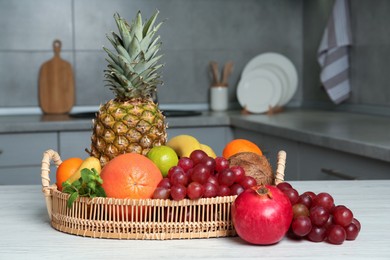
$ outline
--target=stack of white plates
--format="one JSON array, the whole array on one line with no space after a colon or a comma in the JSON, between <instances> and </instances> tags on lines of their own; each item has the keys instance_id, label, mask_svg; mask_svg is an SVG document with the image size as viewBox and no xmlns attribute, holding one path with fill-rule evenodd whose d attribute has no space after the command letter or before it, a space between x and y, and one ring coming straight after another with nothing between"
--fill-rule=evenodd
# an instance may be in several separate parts
<instances>
[{"instance_id":1,"label":"stack of white plates","mask_svg":"<svg viewBox=\"0 0 390 260\"><path fill-rule=\"evenodd\" d=\"M265 53L257 56L250 60L243 70L240 81L237 88L237 97L241 106L251 113L262 113L268 111L269 107L283 106L289 102L297 90L298 82L298 77L296 69L292 62L286 57L277 53Z\"/></svg>"}]
</instances>

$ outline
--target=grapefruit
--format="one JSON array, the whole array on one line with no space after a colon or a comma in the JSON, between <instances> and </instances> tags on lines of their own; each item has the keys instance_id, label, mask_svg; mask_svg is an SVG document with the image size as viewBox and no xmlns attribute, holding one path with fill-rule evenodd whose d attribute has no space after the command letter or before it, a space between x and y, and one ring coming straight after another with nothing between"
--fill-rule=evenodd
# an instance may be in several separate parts
<instances>
[{"instance_id":1,"label":"grapefruit","mask_svg":"<svg viewBox=\"0 0 390 260\"><path fill-rule=\"evenodd\" d=\"M102 186L106 193L107 197L117 198L146 199L152 198L155 189L163 177L158 167L149 159L144 155L133 153L126 153L116 157L107 163L102 170L101 175L103 182Z\"/></svg>"}]
</instances>

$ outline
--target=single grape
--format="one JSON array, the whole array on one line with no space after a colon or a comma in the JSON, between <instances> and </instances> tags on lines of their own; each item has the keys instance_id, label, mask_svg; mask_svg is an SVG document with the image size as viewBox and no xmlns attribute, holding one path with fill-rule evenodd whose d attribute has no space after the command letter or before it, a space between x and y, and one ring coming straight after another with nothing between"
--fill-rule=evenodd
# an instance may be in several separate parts
<instances>
[{"instance_id":1,"label":"single grape","mask_svg":"<svg viewBox=\"0 0 390 260\"><path fill-rule=\"evenodd\" d=\"M239 184L244 188L244 190L257 185L257 183L256 179L255 179L251 176L245 176Z\"/></svg>"},{"instance_id":2,"label":"single grape","mask_svg":"<svg viewBox=\"0 0 390 260\"><path fill-rule=\"evenodd\" d=\"M188 177L184 171L176 171L171 174L170 179L171 185L175 186L176 185L180 184L184 186L188 186L187 185L189 181Z\"/></svg>"},{"instance_id":3,"label":"single grape","mask_svg":"<svg viewBox=\"0 0 390 260\"><path fill-rule=\"evenodd\" d=\"M359 233L361 229L361 225L359 221L355 218L353 218L352 223L356 225L358 227Z\"/></svg>"},{"instance_id":4,"label":"single grape","mask_svg":"<svg viewBox=\"0 0 390 260\"><path fill-rule=\"evenodd\" d=\"M276 187L281 190L284 191L282 190L293 188L291 184L287 182L282 182L278 184L277 183Z\"/></svg>"},{"instance_id":5,"label":"single grape","mask_svg":"<svg viewBox=\"0 0 390 260\"><path fill-rule=\"evenodd\" d=\"M187 195L186 188L185 186L179 184L171 187L171 196L173 200L178 201L184 199L186 196Z\"/></svg>"},{"instance_id":6,"label":"single grape","mask_svg":"<svg viewBox=\"0 0 390 260\"><path fill-rule=\"evenodd\" d=\"M195 150L190 154L190 158L193 162L195 166L197 164L204 158L209 156L204 152L205 151L200 150Z\"/></svg>"},{"instance_id":7,"label":"single grape","mask_svg":"<svg viewBox=\"0 0 390 260\"><path fill-rule=\"evenodd\" d=\"M210 168L205 165L201 164L197 164L193 169L191 177L191 180L199 183L202 184L206 183L208 179L211 175Z\"/></svg>"},{"instance_id":8,"label":"single grape","mask_svg":"<svg viewBox=\"0 0 390 260\"><path fill-rule=\"evenodd\" d=\"M204 191L203 196L205 198L209 198L216 197L218 192L218 186L215 184L211 182L207 182L202 186L204 187Z\"/></svg>"},{"instance_id":9,"label":"single grape","mask_svg":"<svg viewBox=\"0 0 390 260\"><path fill-rule=\"evenodd\" d=\"M245 172L244 168L243 168L240 166L232 166L230 169L232 170L235 176L235 178L234 182L236 183L240 183L243 179L245 176Z\"/></svg>"},{"instance_id":10,"label":"single grape","mask_svg":"<svg viewBox=\"0 0 390 260\"><path fill-rule=\"evenodd\" d=\"M292 205L293 205L297 203L299 199L299 193L293 188L289 188L291 189L285 189L281 191L289 198L289 199Z\"/></svg>"},{"instance_id":11,"label":"single grape","mask_svg":"<svg viewBox=\"0 0 390 260\"><path fill-rule=\"evenodd\" d=\"M200 183L196 182L192 182L188 185L187 190L187 196L191 199L193 200L201 198L203 194L204 190L204 188Z\"/></svg>"},{"instance_id":12,"label":"single grape","mask_svg":"<svg viewBox=\"0 0 390 260\"><path fill-rule=\"evenodd\" d=\"M330 215L328 211L324 208L321 206L315 206L310 209L310 218L313 224L317 226L322 226L326 224L328 220Z\"/></svg>"},{"instance_id":13,"label":"single grape","mask_svg":"<svg viewBox=\"0 0 390 260\"><path fill-rule=\"evenodd\" d=\"M333 222L343 227L345 227L352 223L353 218L353 214L351 210L344 206L336 206L332 212L333 216Z\"/></svg>"},{"instance_id":14,"label":"single grape","mask_svg":"<svg viewBox=\"0 0 390 260\"><path fill-rule=\"evenodd\" d=\"M234 183L234 184L230 186L230 195L238 195L244 191L244 189L240 184L236 183Z\"/></svg>"},{"instance_id":15,"label":"single grape","mask_svg":"<svg viewBox=\"0 0 390 260\"><path fill-rule=\"evenodd\" d=\"M172 174L175 172L184 172L184 170L179 166L175 166L171 167L168 171L167 177L170 179Z\"/></svg>"},{"instance_id":16,"label":"single grape","mask_svg":"<svg viewBox=\"0 0 390 260\"><path fill-rule=\"evenodd\" d=\"M358 227L353 223L349 224L348 226L344 227L344 228L346 232L346 240L355 240L359 233L359 231Z\"/></svg>"},{"instance_id":17,"label":"single grape","mask_svg":"<svg viewBox=\"0 0 390 260\"><path fill-rule=\"evenodd\" d=\"M327 238L329 242L329 243L338 245L343 243L346 239L346 232L342 226L338 225L333 225L327 229Z\"/></svg>"},{"instance_id":18,"label":"single grape","mask_svg":"<svg viewBox=\"0 0 390 260\"><path fill-rule=\"evenodd\" d=\"M293 206L293 214L294 218L296 218L300 216L307 216L308 218L309 214L309 210L304 204L298 203L294 205Z\"/></svg>"},{"instance_id":19,"label":"single grape","mask_svg":"<svg viewBox=\"0 0 390 260\"><path fill-rule=\"evenodd\" d=\"M213 158L209 156L205 157L198 163L200 163L207 166L208 167L209 167L211 173L214 173L215 169L215 165L216 165L214 158Z\"/></svg>"},{"instance_id":20,"label":"single grape","mask_svg":"<svg viewBox=\"0 0 390 260\"><path fill-rule=\"evenodd\" d=\"M216 165L215 166L215 171L220 172L227 168L229 168L229 162L226 158L222 157L216 157L215 160Z\"/></svg>"},{"instance_id":21,"label":"single grape","mask_svg":"<svg viewBox=\"0 0 390 260\"><path fill-rule=\"evenodd\" d=\"M229 196L230 194L230 188L228 186L224 185L219 185L218 188L217 196Z\"/></svg>"},{"instance_id":22,"label":"single grape","mask_svg":"<svg viewBox=\"0 0 390 260\"><path fill-rule=\"evenodd\" d=\"M155 199L169 199L170 197L170 189L169 189L162 187L157 187L154 192L152 198Z\"/></svg>"},{"instance_id":23,"label":"single grape","mask_svg":"<svg viewBox=\"0 0 390 260\"><path fill-rule=\"evenodd\" d=\"M317 195L313 192L311 191L307 191L302 194L304 194L309 195L311 199L312 202L316 196Z\"/></svg>"},{"instance_id":24,"label":"single grape","mask_svg":"<svg viewBox=\"0 0 390 260\"><path fill-rule=\"evenodd\" d=\"M312 226L312 228L310 232L309 232L307 236L308 240L312 241L313 242L321 242L325 240L326 238L326 234L327 232L325 227Z\"/></svg>"},{"instance_id":25,"label":"single grape","mask_svg":"<svg viewBox=\"0 0 390 260\"><path fill-rule=\"evenodd\" d=\"M160 187L164 188L169 189L171 188L171 184L169 178L166 177L162 179L157 186L158 187Z\"/></svg>"},{"instance_id":26,"label":"single grape","mask_svg":"<svg viewBox=\"0 0 390 260\"><path fill-rule=\"evenodd\" d=\"M322 226L325 227L327 230L330 226L334 225L333 219L333 215L331 214L329 214L329 217L325 224Z\"/></svg>"},{"instance_id":27,"label":"single grape","mask_svg":"<svg viewBox=\"0 0 390 260\"><path fill-rule=\"evenodd\" d=\"M208 182L212 183L216 186L218 187L219 186L218 179L216 176L212 175L207 179L207 180L206 184Z\"/></svg>"},{"instance_id":28,"label":"single grape","mask_svg":"<svg viewBox=\"0 0 390 260\"><path fill-rule=\"evenodd\" d=\"M312 202L311 196L308 194L304 193L300 195L297 203L299 203L304 205L309 209L311 208Z\"/></svg>"},{"instance_id":29,"label":"single grape","mask_svg":"<svg viewBox=\"0 0 390 260\"><path fill-rule=\"evenodd\" d=\"M312 203L312 206L321 206L325 208L328 212L332 212L331 211L334 206L334 200L332 196L328 193L324 192L317 194Z\"/></svg>"},{"instance_id":30,"label":"single grape","mask_svg":"<svg viewBox=\"0 0 390 260\"><path fill-rule=\"evenodd\" d=\"M229 187L230 186L234 183L235 179L235 175L233 171L229 168L225 169L223 171L219 173L218 177L218 181L220 185L225 185Z\"/></svg>"},{"instance_id":31,"label":"single grape","mask_svg":"<svg viewBox=\"0 0 390 260\"><path fill-rule=\"evenodd\" d=\"M192 160L188 157L181 157L178 162L178 166L181 167L186 173L189 169L193 168L194 164Z\"/></svg>"},{"instance_id":32,"label":"single grape","mask_svg":"<svg viewBox=\"0 0 390 260\"><path fill-rule=\"evenodd\" d=\"M312 228L312 224L310 218L306 216L299 216L293 220L291 226L292 230L294 234L300 237L302 237L306 236L310 232Z\"/></svg>"}]
</instances>

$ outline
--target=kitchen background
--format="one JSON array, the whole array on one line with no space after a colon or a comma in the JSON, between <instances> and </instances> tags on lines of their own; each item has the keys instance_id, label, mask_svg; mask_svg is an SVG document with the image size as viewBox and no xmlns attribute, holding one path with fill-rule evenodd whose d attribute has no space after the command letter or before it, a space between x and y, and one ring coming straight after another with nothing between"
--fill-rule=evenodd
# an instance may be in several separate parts
<instances>
[{"instance_id":1,"label":"kitchen background","mask_svg":"<svg viewBox=\"0 0 390 260\"><path fill-rule=\"evenodd\" d=\"M101 46L110 46L104 35L116 29L113 13L118 12L127 19L132 19L138 10L142 11L145 18L150 16L156 9L160 10L159 20L166 20L160 31L162 41L165 66L163 70L164 85L159 88L159 102L163 105L195 106L208 109L208 89L210 85L209 60L215 60L222 64L229 60L235 61L235 69L230 81L230 107L237 107L235 92L243 67L253 57L264 52L278 52L288 57L296 66L299 77L298 90L288 106L316 107L382 114L390 114L389 62L390 50L390 35L388 31L390 20L390 1L351 0L351 18L353 41L351 60L351 76L352 96L345 104L334 106L320 86L319 79L320 68L316 60L316 53L334 0L328 0L179 0L34 0L0 0L0 114L15 113L39 113L38 94L38 76L40 65L53 56L52 43L55 38L62 41L62 58L71 63L75 74L76 96L76 107L96 106L112 97L111 91L104 87L103 72L106 66L105 55Z\"/></svg>"}]
</instances>

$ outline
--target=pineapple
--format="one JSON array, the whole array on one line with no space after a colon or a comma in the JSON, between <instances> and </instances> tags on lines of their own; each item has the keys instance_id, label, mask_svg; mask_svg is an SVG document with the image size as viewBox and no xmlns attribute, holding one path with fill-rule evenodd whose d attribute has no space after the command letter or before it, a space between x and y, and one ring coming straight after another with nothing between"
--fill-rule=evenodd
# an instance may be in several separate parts
<instances>
[{"instance_id":1,"label":"pineapple","mask_svg":"<svg viewBox=\"0 0 390 260\"><path fill-rule=\"evenodd\" d=\"M158 71L163 65L158 63L162 55L157 55L161 45L158 36L154 36L162 23L154 25L158 14L157 10L153 16L143 24L140 11L130 25L118 14L113 15L119 31L119 35L112 31L112 37L106 36L115 49L115 53L104 47L103 48L110 58L105 60L109 63L105 72L106 83L115 94L115 98L100 106L99 110L93 123L93 133L91 139L91 155L99 159L103 167L109 161L120 154L133 152L145 155L154 146L164 145L167 139L165 118L152 98L156 91L157 85L162 83Z\"/></svg>"}]
</instances>

